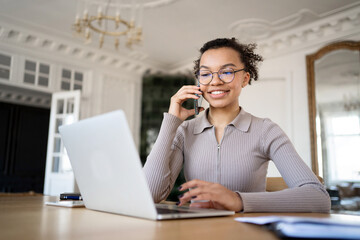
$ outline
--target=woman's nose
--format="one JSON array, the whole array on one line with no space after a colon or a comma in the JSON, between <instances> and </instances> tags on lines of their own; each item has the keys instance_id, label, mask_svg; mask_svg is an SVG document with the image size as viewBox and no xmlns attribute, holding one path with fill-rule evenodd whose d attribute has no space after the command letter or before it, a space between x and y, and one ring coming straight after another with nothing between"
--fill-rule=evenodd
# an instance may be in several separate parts
<instances>
[{"instance_id":1,"label":"woman's nose","mask_svg":"<svg viewBox=\"0 0 360 240\"><path fill-rule=\"evenodd\" d=\"M211 82L211 85L216 85L223 84L223 81L220 79L219 74L220 73L213 73L213 78Z\"/></svg>"}]
</instances>

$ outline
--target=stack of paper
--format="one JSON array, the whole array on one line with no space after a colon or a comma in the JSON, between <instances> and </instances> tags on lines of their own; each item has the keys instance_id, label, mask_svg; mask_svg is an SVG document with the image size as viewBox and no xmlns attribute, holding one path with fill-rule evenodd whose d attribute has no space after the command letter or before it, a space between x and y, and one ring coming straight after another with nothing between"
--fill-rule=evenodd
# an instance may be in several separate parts
<instances>
[{"instance_id":1,"label":"stack of paper","mask_svg":"<svg viewBox=\"0 0 360 240\"><path fill-rule=\"evenodd\" d=\"M288 217L268 216L263 217L242 217L234 219L240 222L250 223L260 225L266 225L269 229L274 231L277 235L281 237L291 238L295 238L328 239L360 239L360 225L342 222L338 222L334 220L330 219L313 218L295 217Z\"/></svg>"}]
</instances>

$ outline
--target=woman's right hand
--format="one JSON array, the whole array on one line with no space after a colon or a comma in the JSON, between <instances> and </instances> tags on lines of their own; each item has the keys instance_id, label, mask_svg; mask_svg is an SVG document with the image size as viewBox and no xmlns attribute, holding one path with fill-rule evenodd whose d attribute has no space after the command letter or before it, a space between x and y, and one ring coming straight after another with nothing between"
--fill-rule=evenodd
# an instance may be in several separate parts
<instances>
[{"instance_id":1,"label":"woman's right hand","mask_svg":"<svg viewBox=\"0 0 360 240\"><path fill-rule=\"evenodd\" d=\"M168 113L169 113L177 117L183 121L187 119L190 115L191 116L195 114L195 109L187 109L183 107L182 108L183 101L184 102L188 99L197 99L201 98L197 96L194 94L202 95L202 93L199 86L187 85L182 87L181 87L176 94L171 97L170 105ZM201 108L200 110L201 112L205 109Z\"/></svg>"}]
</instances>

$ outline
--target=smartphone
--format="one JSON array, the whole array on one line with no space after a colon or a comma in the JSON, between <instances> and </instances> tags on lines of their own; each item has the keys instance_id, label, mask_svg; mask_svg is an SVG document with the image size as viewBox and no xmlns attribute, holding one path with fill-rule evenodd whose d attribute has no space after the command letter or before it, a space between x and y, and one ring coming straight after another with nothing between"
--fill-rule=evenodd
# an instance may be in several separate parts
<instances>
[{"instance_id":1,"label":"smartphone","mask_svg":"<svg viewBox=\"0 0 360 240\"><path fill-rule=\"evenodd\" d=\"M199 114L202 101L203 97L202 95L198 96L200 95L196 94L195 95L201 98L197 99L194 100L195 115L198 115ZM200 87L199 83L197 86Z\"/></svg>"},{"instance_id":2,"label":"smartphone","mask_svg":"<svg viewBox=\"0 0 360 240\"><path fill-rule=\"evenodd\" d=\"M52 206L67 207L72 208L85 207L84 202L82 201L48 201L50 202L45 202L46 205Z\"/></svg>"},{"instance_id":3,"label":"smartphone","mask_svg":"<svg viewBox=\"0 0 360 240\"><path fill-rule=\"evenodd\" d=\"M60 200L83 200L80 193L61 193L60 196Z\"/></svg>"}]
</instances>

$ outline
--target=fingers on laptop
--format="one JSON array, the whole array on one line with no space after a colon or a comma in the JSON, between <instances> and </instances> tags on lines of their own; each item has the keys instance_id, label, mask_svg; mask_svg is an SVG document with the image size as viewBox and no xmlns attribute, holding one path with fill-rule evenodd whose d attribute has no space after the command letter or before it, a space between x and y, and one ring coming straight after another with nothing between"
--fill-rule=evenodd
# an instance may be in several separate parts
<instances>
[{"instance_id":1,"label":"fingers on laptop","mask_svg":"<svg viewBox=\"0 0 360 240\"><path fill-rule=\"evenodd\" d=\"M178 190L183 191L189 190L188 191L178 196L179 200L179 204L177 205L182 205L190 201L195 202L200 200L204 201L205 200L210 200L215 197L217 185L219 185L214 183L198 180L193 180L188 182L187 182L180 186ZM212 207L206 204L200 205L204 207L208 206Z\"/></svg>"},{"instance_id":2,"label":"fingers on laptop","mask_svg":"<svg viewBox=\"0 0 360 240\"><path fill-rule=\"evenodd\" d=\"M179 188L180 191L188 191L178 196L180 201L176 204L180 206L190 201L192 202L190 206L194 207L224 209L236 211L240 211L242 208L242 202L240 197L237 193L232 191L228 189L222 185L217 183L213 183L199 180L193 180L183 184Z\"/></svg>"}]
</instances>

